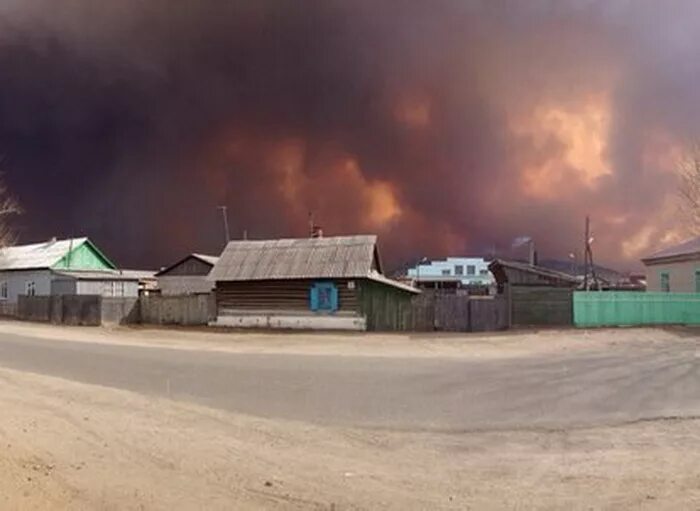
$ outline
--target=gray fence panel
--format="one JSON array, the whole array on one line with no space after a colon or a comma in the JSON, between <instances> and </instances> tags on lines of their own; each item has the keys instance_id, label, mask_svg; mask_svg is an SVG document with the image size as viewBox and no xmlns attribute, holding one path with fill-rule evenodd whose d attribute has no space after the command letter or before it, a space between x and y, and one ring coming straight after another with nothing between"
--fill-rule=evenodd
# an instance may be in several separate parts
<instances>
[{"instance_id":1,"label":"gray fence panel","mask_svg":"<svg viewBox=\"0 0 700 511\"><path fill-rule=\"evenodd\" d=\"M215 317L215 302L212 294L204 294L200 295L166 296L149 296L140 298L140 314L141 322L145 324L164 325L182 325L187 326L206 325Z\"/></svg>"}]
</instances>

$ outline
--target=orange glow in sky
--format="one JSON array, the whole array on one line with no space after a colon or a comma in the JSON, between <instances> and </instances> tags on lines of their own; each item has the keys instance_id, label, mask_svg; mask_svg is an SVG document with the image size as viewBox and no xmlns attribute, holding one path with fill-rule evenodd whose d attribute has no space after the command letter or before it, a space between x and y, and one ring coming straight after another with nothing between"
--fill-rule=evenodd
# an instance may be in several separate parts
<instances>
[{"instance_id":1,"label":"orange glow in sky","mask_svg":"<svg viewBox=\"0 0 700 511\"><path fill-rule=\"evenodd\" d=\"M514 130L521 136L529 138L539 150L533 162L526 164L521 174L523 191L534 198L552 198L562 193L562 186L570 187L578 185L594 188L599 178L612 173L606 154L606 149L610 134L610 109L608 101L600 97L595 97L578 105L572 106L547 105L536 108L528 119L515 123Z\"/></svg>"}]
</instances>

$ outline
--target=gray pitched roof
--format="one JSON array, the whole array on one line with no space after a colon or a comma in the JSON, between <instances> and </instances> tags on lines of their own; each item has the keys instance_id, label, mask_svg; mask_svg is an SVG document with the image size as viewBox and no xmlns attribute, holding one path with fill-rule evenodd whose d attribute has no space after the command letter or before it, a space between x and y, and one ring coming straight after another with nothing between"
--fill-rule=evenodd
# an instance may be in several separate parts
<instances>
[{"instance_id":1,"label":"gray pitched roof","mask_svg":"<svg viewBox=\"0 0 700 511\"><path fill-rule=\"evenodd\" d=\"M27 245L7 247L0 250L0 270L13 270L49 268L56 264L73 249L88 241L86 237L51 241Z\"/></svg>"},{"instance_id":2,"label":"gray pitched roof","mask_svg":"<svg viewBox=\"0 0 700 511\"><path fill-rule=\"evenodd\" d=\"M642 261L646 262L659 259L674 258L685 256L697 255L700 254L700 237L685 240L685 241L676 245L659 250L650 255L643 258Z\"/></svg>"},{"instance_id":3,"label":"gray pitched roof","mask_svg":"<svg viewBox=\"0 0 700 511\"><path fill-rule=\"evenodd\" d=\"M208 278L215 281L236 281L309 278L366 278L373 273L373 269L381 271L376 250L377 237L373 235L359 235L319 238L287 239L252 241L233 241L229 243Z\"/></svg>"},{"instance_id":4,"label":"gray pitched roof","mask_svg":"<svg viewBox=\"0 0 700 511\"><path fill-rule=\"evenodd\" d=\"M219 258L218 256L214 256L201 254L197 253L193 253L188 255L174 263L168 266L163 268L159 271L155 273L156 277L162 276L168 274L172 270L192 258L197 259L206 264L212 267L218 262Z\"/></svg>"},{"instance_id":5,"label":"gray pitched roof","mask_svg":"<svg viewBox=\"0 0 700 511\"><path fill-rule=\"evenodd\" d=\"M203 254L194 253L191 255L213 266L218 262L219 258L219 256L217 256L207 255Z\"/></svg>"},{"instance_id":6,"label":"gray pitched roof","mask_svg":"<svg viewBox=\"0 0 700 511\"><path fill-rule=\"evenodd\" d=\"M498 259L496 259L489 264L488 268L494 275L499 282L500 272L500 268L507 268L515 270L540 276L546 279L556 280L573 284L577 284L579 282L577 278L571 275L565 273L534 265L517 261L509 261Z\"/></svg>"}]
</instances>

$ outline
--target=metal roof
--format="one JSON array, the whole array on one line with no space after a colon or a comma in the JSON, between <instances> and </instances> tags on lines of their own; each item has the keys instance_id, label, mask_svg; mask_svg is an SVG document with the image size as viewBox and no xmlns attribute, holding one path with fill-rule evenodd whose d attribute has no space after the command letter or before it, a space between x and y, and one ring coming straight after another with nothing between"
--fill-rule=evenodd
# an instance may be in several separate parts
<instances>
[{"instance_id":1,"label":"metal roof","mask_svg":"<svg viewBox=\"0 0 700 511\"><path fill-rule=\"evenodd\" d=\"M496 259L489 264L489 270L496 276L499 267L508 268L540 276L548 279L552 279L573 284L578 283L578 279L571 275L561 272L542 267L516 261L509 261L498 259Z\"/></svg>"},{"instance_id":2,"label":"metal roof","mask_svg":"<svg viewBox=\"0 0 700 511\"><path fill-rule=\"evenodd\" d=\"M389 278L375 271L373 271L366 277L373 281L387 285L406 291L416 294L421 294L421 290L418 289L410 285L405 284Z\"/></svg>"},{"instance_id":3,"label":"metal roof","mask_svg":"<svg viewBox=\"0 0 700 511\"><path fill-rule=\"evenodd\" d=\"M35 269L49 268L57 263L71 251L88 241L86 237L77 238L62 240L51 240L46 242L33 244L8 247L0 249L0 270L12 270Z\"/></svg>"},{"instance_id":4,"label":"metal roof","mask_svg":"<svg viewBox=\"0 0 700 511\"><path fill-rule=\"evenodd\" d=\"M700 237L690 239L686 240L681 243L658 251L642 259L643 262L652 261L659 259L675 258L700 254Z\"/></svg>"},{"instance_id":5,"label":"metal roof","mask_svg":"<svg viewBox=\"0 0 700 511\"><path fill-rule=\"evenodd\" d=\"M119 272L123 275L128 277L132 277L136 279L142 280L146 280L155 279L156 272L151 270L140 270L124 269L120 269Z\"/></svg>"},{"instance_id":6,"label":"metal roof","mask_svg":"<svg viewBox=\"0 0 700 511\"><path fill-rule=\"evenodd\" d=\"M195 253L193 253L186 256L174 263L166 267L155 273L156 277L162 276L167 274L175 268L192 258L197 259L206 264L212 267L218 262L219 258L218 256L214 256Z\"/></svg>"},{"instance_id":7,"label":"metal roof","mask_svg":"<svg viewBox=\"0 0 700 511\"><path fill-rule=\"evenodd\" d=\"M284 239L253 241L233 241L229 243L207 279L217 281L237 281L308 278L367 278L374 269L381 270L376 250L377 237L373 235L358 235L321 238Z\"/></svg>"},{"instance_id":8,"label":"metal roof","mask_svg":"<svg viewBox=\"0 0 700 511\"><path fill-rule=\"evenodd\" d=\"M122 272L118 270L54 270L53 273L59 276L79 280L88 280L121 281L138 281L140 280L138 276L131 274Z\"/></svg>"},{"instance_id":9,"label":"metal roof","mask_svg":"<svg viewBox=\"0 0 700 511\"><path fill-rule=\"evenodd\" d=\"M201 260L213 266L218 262L219 258L219 256L214 256L202 254L194 253L193 252L192 256Z\"/></svg>"}]
</instances>

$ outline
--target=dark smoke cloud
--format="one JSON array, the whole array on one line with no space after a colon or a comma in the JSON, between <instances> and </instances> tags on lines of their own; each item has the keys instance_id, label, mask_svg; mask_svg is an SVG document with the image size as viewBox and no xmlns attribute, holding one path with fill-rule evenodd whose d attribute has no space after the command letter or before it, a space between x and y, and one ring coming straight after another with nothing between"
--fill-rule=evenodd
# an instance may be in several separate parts
<instances>
[{"instance_id":1,"label":"dark smoke cloud","mask_svg":"<svg viewBox=\"0 0 700 511\"><path fill-rule=\"evenodd\" d=\"M693 38L700 27L700 3L688 1L396 1L277 1L125 0L118 2L12 0L0 5L0 146L8 182L27 210L19 225L22 241L86 232L125 266L161 266L189 251L216 251L221 247L222 229L216 205L228 204L233 231L257 237L305 235L307 212L312 209L327 233L378 231L390 264L424 255L489 252L495 246L505 253L515 235L532 234L543 256L562 257L581 246L583 217L590 211L596 230L596 252L602 260L628 266L653 245L681 234L673 205L674 179L669 170L683 141L698 132L700 60Z\"/></svg>"}]
</instances>

